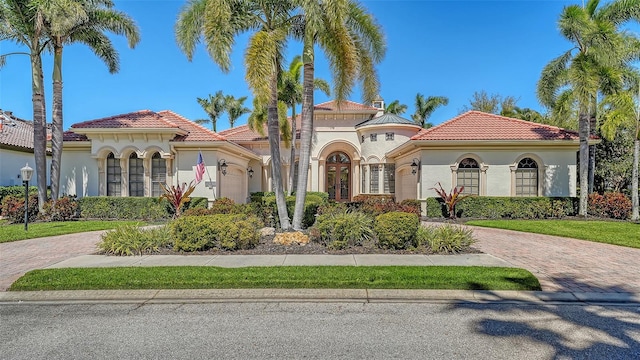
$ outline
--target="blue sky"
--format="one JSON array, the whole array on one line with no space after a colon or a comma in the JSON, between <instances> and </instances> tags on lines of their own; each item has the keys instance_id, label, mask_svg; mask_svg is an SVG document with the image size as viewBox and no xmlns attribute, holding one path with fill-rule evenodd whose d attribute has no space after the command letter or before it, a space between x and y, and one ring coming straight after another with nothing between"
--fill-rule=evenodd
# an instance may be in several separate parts
<instances>
[{"instance_id":1,"label":"blue sky","mask_svg":"<svg viewBox=\"0 0 640 360\"><path fill-rule=\"evenodd\" d=\"M446 96L450 99L449 105L436 111L430 120L436 124L456 116L469 101L476 90L519 98L518 106L542 110L535 96L536 83L545 64L571 47L557 31L556 22L563 7L581 1L521 1L517 0L489 1L383 1L361 1L377 19L384 31L388 46L386 57L378 67L382 96L387 103L397 99L410 106L403 117L410 118L416 93ZM251 94L244 80L243 56L247 35L239 38L232 54L233 70L223 74L201 46L190 63L177 47L173 31L177 15L186 1L168 0L115 0L116 8L125 12L135 19L141 31L141 42L134 50L129 49L124 38L113 38L120 55L120 73L111 75L103 63L84 46L74 45L65 48L63 69L64 83L64 113L65 129L74 123L144 109L156 111L170 109L190 119L207 118L195 99L222 90L225 94L250 97L246 104L251 107ZM12 111L21 118L32 119L30 71L28 56L8 57L6 66L0 70L0 108ZM47 55L43 58L49 122L51 99L51 57ZM316 76L330 81L331 75L321 54L317 57ZM15 51L19 48L7 41L0 43L0 53ZM300 44L292 41L288 47L289 60L300 51ZM219 131L230 127L224 114L217 126ZM356 87L349 99L360 102L362 96ZM329 99L323 94L316 91L315 104ZM246 124L246 115L237 124Z\"/></svg>"}]
</instances>

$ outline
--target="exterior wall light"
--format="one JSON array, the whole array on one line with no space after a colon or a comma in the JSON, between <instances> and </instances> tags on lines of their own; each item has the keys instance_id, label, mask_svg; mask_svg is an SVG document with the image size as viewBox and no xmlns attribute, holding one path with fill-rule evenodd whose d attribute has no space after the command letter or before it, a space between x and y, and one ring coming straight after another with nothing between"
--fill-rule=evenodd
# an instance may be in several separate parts
<instances>
[{"instance_id":1,"label":"exterior wall light","mask_svg":"<svg viewBox=\"0 0 640 360\"><path fill-rule=\"evenodd\" d=\"M253 178L252 177L254 173L254 171L250 165L247 170L249 177L249 178Z\"/></svg>"},{"instance_id":2,"label":"exterior wall light","mask_svg":"<svg viewBox=\"0 0 640 360\"><path fill-rule=\"evenodd\" d=\"M226 176L228 166L225 159L221 159L219 162L219 166L222 174L224 175L222 176Z\"/></svg>"},{"instance_id":3,"label":"exterior wall light","mask_svg":"<svg viewBox=\"0 0 640 360\"><path fill-rule=\"evenodd\" d=\"M421 161L416 158L414 158L412 163L411 164L412 173L414 176L417 172L419 167L420 162Z\"/></svg>"}]
</instances>

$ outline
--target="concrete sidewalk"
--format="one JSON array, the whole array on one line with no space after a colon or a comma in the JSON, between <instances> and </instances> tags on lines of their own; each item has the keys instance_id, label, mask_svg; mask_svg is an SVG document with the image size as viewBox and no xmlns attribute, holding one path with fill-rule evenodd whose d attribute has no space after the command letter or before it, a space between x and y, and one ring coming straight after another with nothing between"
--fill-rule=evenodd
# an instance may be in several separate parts
<instances>
[{"instance_id":1,"label":"concrete sidewalk","mask_svg":"<svg viewBox=\"0 0 640 360\"><path fill-rule=\"evenodd\" d=\"M476 266L499 267L514 267L510 263L489 254L435 255L399 255L377 254L329 255L310 255L291 254L287 255L155 255L131 256L83 255L67 259L49 266L45 268L125 267L130 266L212 266L233 268L238 267L261 266L389 266Z\"/></svg>"}]
</instances>

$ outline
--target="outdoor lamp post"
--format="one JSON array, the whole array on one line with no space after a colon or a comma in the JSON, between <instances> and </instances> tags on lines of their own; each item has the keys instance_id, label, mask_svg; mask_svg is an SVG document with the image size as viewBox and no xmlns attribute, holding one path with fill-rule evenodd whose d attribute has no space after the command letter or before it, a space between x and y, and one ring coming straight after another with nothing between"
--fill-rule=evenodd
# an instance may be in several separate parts
<instances>
[{"instance_id":1,"label":"outdoor lamp post","mask_svg":"<svg viewBox=\"0 0 640 360\"><path fill-rule=\"evenodd\" d=\"M21 176L23 180L23 182L25 186L25 204L24 213L25 211L24 220L24 227L26 232L28 229L28 188L29 181L30 181L33 174L33 169L26 163L25 167L21 168Z\"/></svg>"}]
</instances>

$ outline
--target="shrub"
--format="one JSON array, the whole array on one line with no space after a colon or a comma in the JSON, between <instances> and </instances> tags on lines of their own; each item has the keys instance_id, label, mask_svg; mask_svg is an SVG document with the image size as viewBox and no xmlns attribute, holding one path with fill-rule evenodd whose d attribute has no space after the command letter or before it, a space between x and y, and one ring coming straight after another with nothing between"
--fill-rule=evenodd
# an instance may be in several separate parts
<instances>
[{"instance_id":1,"label":"shrub","mask_svg":"<svg viewBox=\"0 0 640 360\"><path fill-rule=\"evenodd\" d=\"M101 236L101 241L97 246L107 254L123 256L138 255L149 253L158 252L160 248L168 247L171 243L168 229L165 226L148 229L143 229L136 225L122 225L113 230L108 231Z\"/></svg>"},{"instance_id":2,"label":"shrub","mask_svg":"<svg viewBox=\"0 0 640 360\"><path fill-rule=\"evenodd\" d=\"M416 237L419 225L419 219L417 215L403 212L392 212L380 215L375 218L375 222L374 229L378 239L377 245L382 248L401 249L417 246Z\"/></svg>"},{"instance_id":3,"label":"shrub","mask_svg":"<svg viewBox=\"0 0 640 360\"><path fill-rule=\"evenodd\" d=\"M421 212L420 207L420 203L416 200L405 200L400 203L395 203L393 195L385 194L380 195L358 195L354 197L354 201L348 204L349 208L360 210L375 217L381 214L397 211L402 212L412 213L420 216Z\"/></svg>"},{"instance_id":4,"label":"shrub","mask_svg":"<svg viewBox=\"0 0 640 360\"><path fill-rule=\"evenodd\" d=\"M226 198L221 198L213 201L211 208L190 208L184 211L183 216L200 216L220 214L239 214L244 213L245 209L241 205L237 205L232 199Z\"/></svg>"},{"instance_id":5,"label":"shrub","mask_svg":"<svg viewBox=\"0 0 640 360\"><path fill-rule=\"evenodd\" d=\"M276 227L280 227L275 195L267 195L260 198L260 200L254 203L259 214L263 215L263 221L270 226ZM306 197L303 212L302 226L307 228L313 225L315 221L315 216L317 213L319 206L327 203L322 195L315 195L323 193L313 193L309 192ZM286 198L287 211L290 218L292 218L294 213L296 197L294 196L290 196Z\"/></svg>"},{"instance_id":6,"label":"shrub","mask_svg":"<svg viewBox=\"0 0 640 360\"><path fill-rule=\"evenodd\" d=\"M457 253L470 247L475 241L472 230L459 226L449 224L445 224L440 226L420 227L418 230L418 241L420 245L428 245L434 253Z\"/></svg>"},{"instance_id":7,"label":"shrub","mask_svg":"<svg viewBox=\"0 0 640 360\"><path fill-rule=\"evenodd\" d=\"M206 250L210 248L219 248L227 250L246 249L253 247L259 242L259 236L258 229L262 227L262 223L257 217L234 214L216 214L218 215L198 216L192 216L182 217L170 223L170 229L174 243L174 249L177 251L195 251Z\"/></svg>"},{"instance_id":8,"label":"shrub","mask_svg":"<svg viewBox=\"0 0 640 360\"><path fill-rule=\"evenodd\" d=\"M589 195L588 208L588 214L600 217L606 217L616 219L626 219L630 216L632 208L631 200L621 193L617 192L608 192L603 195L593 193Z\"/></svg>"},{"instance_id":9,"label":"shrub","mask_svg":"<svg viewBox=\"0 0 640 360\"><path fill-rule=\"evenodd\" d=\"M14 186L0 186L0 205L4 198L8 196L20 197L24 198L24 186L18 185ZM28 191L28 195L37 195L37 186L29 186Z\"/></svg>"},{"instance_id":10,"label":"shrub","mask_svg":"<svg viewBox=\"0 0 640 360\"><path fill-rule=\"evenodd\" d=\"M56 201L50 200L46 202L43 206L43 212L40 218L45 221L67 221L77 217L78 204L74 197L65 196L60 198Z\"/></svg>"},{"instance_id":11,"label":"shrub","mask_svg":"<svg viewBox=\"0 0 640 360\"><path fill-rule=\"evenodd\" d=\"M2 205L2 213L11 223L19 223L24 222L25 212L25 201L23 196L14 196L10 195L3 198ZM27 211L28 217L28 221L31 222L35 221L38 215L39 208L38 207L38 199L37 195L30 195L28 201L28 206Z\"/></svg>"},{"instance_id":12,"label":"shrub","mask_svg":"<svg viewBox=\"0 0 640 360\"><path fill-rule=\"evenodd\" d=\"M444 189L439 181L436 185L439 187L430 188L436 191L442 200L442 203L447 207L448 218L455 219L457 215L455 209L457 204L466 198L474 196L470 194L463 194L464 186L455 186L448 194Z\"/></svg>"},{"instance_id":13,"label":"shrub","mask_svg":"<svg viewBox=\"0 0 640 360\"><path fill-rule=\"evenodd\" d=\"M522 197L497 197L475 196L466 199L456 206L456 216L464 218L515 219L531 219L560 218L566 216L571 216L577 213L578 198ZM440 198L427 198L427 217L448 217L448 214Z\"/></svg>"},{"instance_id":14,"label":"shrub","mask_svg":"<svg viewBox=\"0 0 640 360\"><path fill-rule=\"evenodd\" d=\"M98 219L146 220L156 220L170 218L171 216L167 211L166 200L159 202L156 198L146 197L84 197L77 200L81 218Z\"/></svg>"},{"instance_id":15,"label":"shrub","mask_svg":"<svg viewBox=\"0 0 640 360\"><path fill-rule=\"evenodd\" d=\"M310 236L311 240L322 243L334 249L342 249L350 247L362 245L364 241L370 239L373 235L372 226L373 222L373 218L361 212L356 211L352 212L343 210L341 211L334 211L319 215L315 224L310 230Z\"/></svg>"},{"instance_id":16,"label":"shrub","mask_svg":"<svg viewBox=\"0 0 640 360\"><path fill-rule=\"evenodd\" d=\"M166 199L172 207L173 211L173 217L176 218L180 216L182 211L185 204L191 201L190 195L195 189L195 180L193 180L188 184L185 182L178 186L160 183L163 193L159 198L159 200Z\"/></svg>"}]
</instances>

